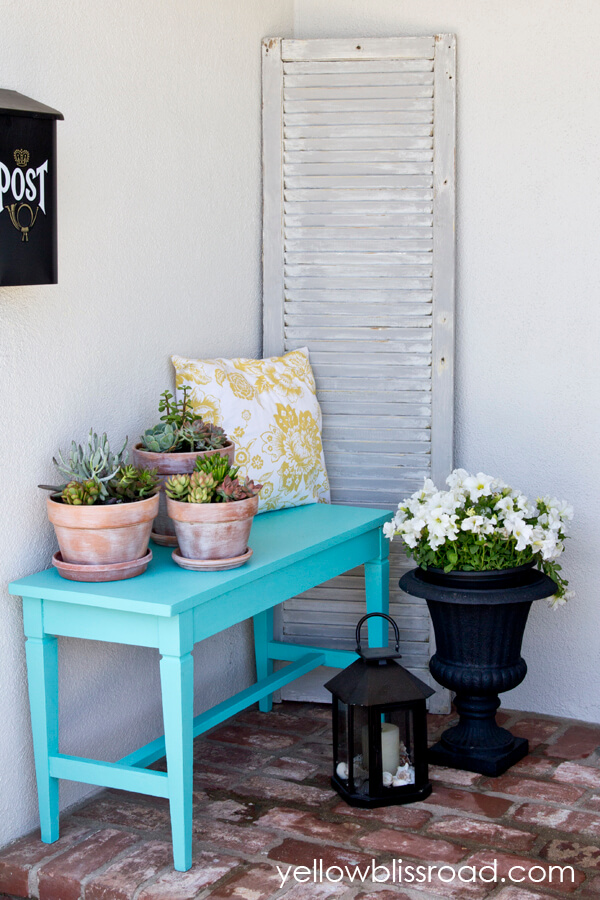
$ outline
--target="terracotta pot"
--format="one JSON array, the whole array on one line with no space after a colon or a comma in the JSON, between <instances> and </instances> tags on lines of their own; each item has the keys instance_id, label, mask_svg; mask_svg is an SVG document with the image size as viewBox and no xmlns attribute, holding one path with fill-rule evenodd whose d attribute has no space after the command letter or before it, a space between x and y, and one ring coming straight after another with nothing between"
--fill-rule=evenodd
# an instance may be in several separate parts
<instances>
[{"instance_id":1,"label":"terracotta pot","mask_svg":"<svg viewBox=\"0 0 600 900\"><path fill-rule=\"evenodd\" d=\"M258 495L245 500L219 503L195 503L181 502L166 498L168 513L174 523L179 549L182 556L189 559L210 560L238 557L246 551L253 519L258 510Z\"/></svg>"},{"instance_id":2,"label":"terracotta pot","mask_svg":"<svg viewBox=\"0 0 600 900\"><path fill-rule=\"evenodd\" d=\"M155 495L147 499L135 502L110 505L72 506L47 497L48 517L54 526L62 558L65 562L91 565L126 562L139 559L147 553L153 521L157 514L159 506L159 496Z\"/></svg>"},{"instance_id":3,"label":"terracotta pot","mask_svg":"<svg viewBox=\"0 0 600 900\"><path fill-rule=\"evenodd\" d=\"M159 542L172 546L176 546L175 529L167 513L166 498L163 487L165 481L173 474L191 474L194 470L197 459L217 455L227 456L231 465L234 465L235 445L230 441L225 447L214 450L170 453L149 451L142 449L141 443L136 444L132 451L132 463L137 467L144 467L156 469L161 479L160 504L153 530L155 534L168 536L172 539Z\"/></svg>"}]
</instances>

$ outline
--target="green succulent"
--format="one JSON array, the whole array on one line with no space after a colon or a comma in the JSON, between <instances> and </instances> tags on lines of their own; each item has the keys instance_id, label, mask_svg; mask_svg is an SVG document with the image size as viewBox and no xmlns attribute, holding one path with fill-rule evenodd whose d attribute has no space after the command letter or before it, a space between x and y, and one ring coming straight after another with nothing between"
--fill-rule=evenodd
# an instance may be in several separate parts
<instances>
[{"instance_id":1,"label":"green succulent","mask_svg":"<svg viewBox=\"0 0 600 900\"><path fill-rule=\"evenodd\" d=\"M158 424L145 431L140 440L144 449L155 452L189 452L219 449L230 442L222 428L205 421L194 411L190 396L193 389L185 384L181 389L182 399L177 401L168 390L163 392L159 404L159 412L163 413Z\"/></svg>"},{"instance_id":2,"label":"green succulent","mask_svg":"<svg viewBox=\"0 0 600 900\"><path fill-rule=\"evenodd\" d=\"M262 488L262 485L254 482L253 480L241 477L232 479L228 474L217 489L217 493L223 502L229 502L238 501L250 498L257 495Z\"/></svg>"},{"instance_id":3,"label":"green succulent","mask_svg":"<svg viewBox=\"0 0 600 900\"><path fill-rule=\"evenodd\" d=\"M53 458L54 463L62 474L67 475L68 481L82 483L92 480L99 484L99 495L101 500L106 500L108 496L106 485L116 474L120 467L126 463L128 454L126 450L127 444L127 437L119 452L115 454L111 452L106 433L100 437L91 429L89 433L86 447L78 445L73 440L67 459L59 450L58 459Z\"/></svg>"},{"instance_id":4,"label":"green succulent","mask_svg":"<svg viewBox=\"0 0 600 900\"><path fill-rule=\"evenodd\" d=\"M61 498L63 502L69 505L94 505L100 496L100 484L92 478L84 482L70 481L63 489L61 493Z\"/></svg>"},{"instance_id":5,"label":"green succulent","mask_svg":"<svg viewBox=\"0 0 600 900\"><path fill-rule=\"evenodd\" d=\"M188 496L188 502L195 503L210 503L213 498L217 483L213 475L203 472L195 471L190 478L190 488Z\"/></svg>"},{"instance_id":6,"label":"green succulent","mask_svg":"<svg viewBox=\"0 0 600 900\"><path fill-rule=\"evenodd\" d=\"M107 488L110 497L120 502L131 502L146 499L154 495L160 487L160 477L155 469L139 468L129 465L120 468L115 477L108 484Z\"/></svg>"},{"instance_id":7,"label":"green succulent","mask_svg":"<svg viewBox=\"0 0 600 900\"><path fill-rule=\"evenodd\" d=\"M176 449L179 439L179 432L174 426L168 423L160 423L149 429L147 429L141 437L141 441L143 449L153 452L170 452Z\"/></svg>"},{"instance_id":8,"label":"green succulent","mask_svg":"<svg viewBox=\"0 0 600 900\"><path fill-rule=\"evenodd\" d=\"M186 474L175 474L166 480L164 487L166 495L171 499L183 502L187 500L190 487L190 476Z\"/></svg>"},{"instance_id":9,"label":"green succulent","mask_svg":"<svg viewBox=\"0 0 600 900\"><path fill-rule=\"evenodd\" d=\"M193 422L188 430L194 442L194 447L195 451L220 449L225 446L229 441L228 437L221 427L205 421L200 418Z\"/></svg>"},{"instance_id":10,"label":"green succulent","mask_svg":"<svg viewBox=\"0 0 600 900\"><path fill-rule=\"evenodd\" d=\"M194 466L197 471L212 475L218 485L222 483L226 477L235 478L239 470L239 467L231 466L229 459L225 456L215 454L209 457L198 458Z\"/></svg>"}]
</instances>

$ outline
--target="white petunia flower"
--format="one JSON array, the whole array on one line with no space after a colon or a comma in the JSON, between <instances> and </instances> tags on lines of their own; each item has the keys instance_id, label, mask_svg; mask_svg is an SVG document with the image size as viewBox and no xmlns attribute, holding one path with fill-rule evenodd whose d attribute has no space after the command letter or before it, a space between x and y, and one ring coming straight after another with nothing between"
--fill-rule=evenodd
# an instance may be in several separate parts
<instances>
[{"instance_id":1,"label":"white petunia flower","mask_svg":"<svg viewBox=\"0 0 600 900\"><path fill-rule=\"evenodd\" d=\"M525 520L519 517L513 517L505 520L505 525L509 533L517 539L516 550L519 552L525 549L531 543L533 532L533 527L525 522Z\"/></svg>"},{"instance_id":2,"label":"white petunia flower","mask_svg":"<svg viewBox=\"0 0 600 900\"><path fill-rule=\"evenodd\" d=\"M391 541L396 533L396 524L394 520L384 523L383 528L383 533L385 537Z\"/></svg>"},{"instance_id":3,"label":"white petunia flower","mask_svg":"<svg viewBox=\"0 0 600 900\"><path fill-rule=\"evenodd\" d=\"M464 490L469 493L471 500L475 502L482 496L486 496L493 493L494 478L481 472L474 476L469 476L463 480L463 484Z\"/></svg>"},{"instance_id":4,"label":"white petunia flower","mask_svg":"<svg viewBox=\"0 0 600 900\"><path fill-rule=\"evenodd\" d=\"M459 468L453 471L446 479L446 483L452 490L456 489L460 489L463 487L464 479L469 477L469 473L465 469Z\"/></svg>"}]
</instances>

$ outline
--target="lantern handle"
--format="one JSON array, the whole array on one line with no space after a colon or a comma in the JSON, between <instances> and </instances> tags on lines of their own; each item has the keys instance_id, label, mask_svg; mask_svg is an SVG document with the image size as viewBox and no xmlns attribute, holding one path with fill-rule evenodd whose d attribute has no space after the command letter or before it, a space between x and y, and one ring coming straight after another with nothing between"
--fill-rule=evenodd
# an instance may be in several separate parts
<instances>
[{"instance_id":1,"label":"lantern handle","mask_svg":"<svg viewBox=\"0 0 600 900\"><path fill-rule=\"evenodd\" d=\"M389 623L393 626L395 637L395 651L399 653L399 630L397 625L393 618L386 614L374 612L376 613L370 613L362 617L358 623L356 629L356 651L360 653L361 649L360 636L361 627L366 620L372 617L377 616L387 619Z\"/></svg>"}]
</instances>

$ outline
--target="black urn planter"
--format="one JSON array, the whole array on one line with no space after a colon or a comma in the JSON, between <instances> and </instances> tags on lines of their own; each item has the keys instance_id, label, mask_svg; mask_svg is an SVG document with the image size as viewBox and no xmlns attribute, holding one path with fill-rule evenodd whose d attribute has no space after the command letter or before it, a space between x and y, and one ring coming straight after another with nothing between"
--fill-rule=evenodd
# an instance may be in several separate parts
<instances>
[{"instance_id":1,"label":"black urn planter","mask_svg":"<svg viewBox=\"0 0 600 900\"><path fill-rule=\"evenodd\" d=\"M528 740L514 736L496 723L495 716L500 703L498 694L514 688L524 680L527 668L521 653L522 639L532 602L554 594L557 586L549 577L534 569L532 564L512 569L476 572L413 569L400 579L400 586L406 593L426 599L435 631L436 651L430 662L430 671L440 684L456 692L455 705L460 717L459 724L446 730L439 741L429 750L429 762L492 776L500 775L528 753Z\"/></svg>"}]
</instances>

